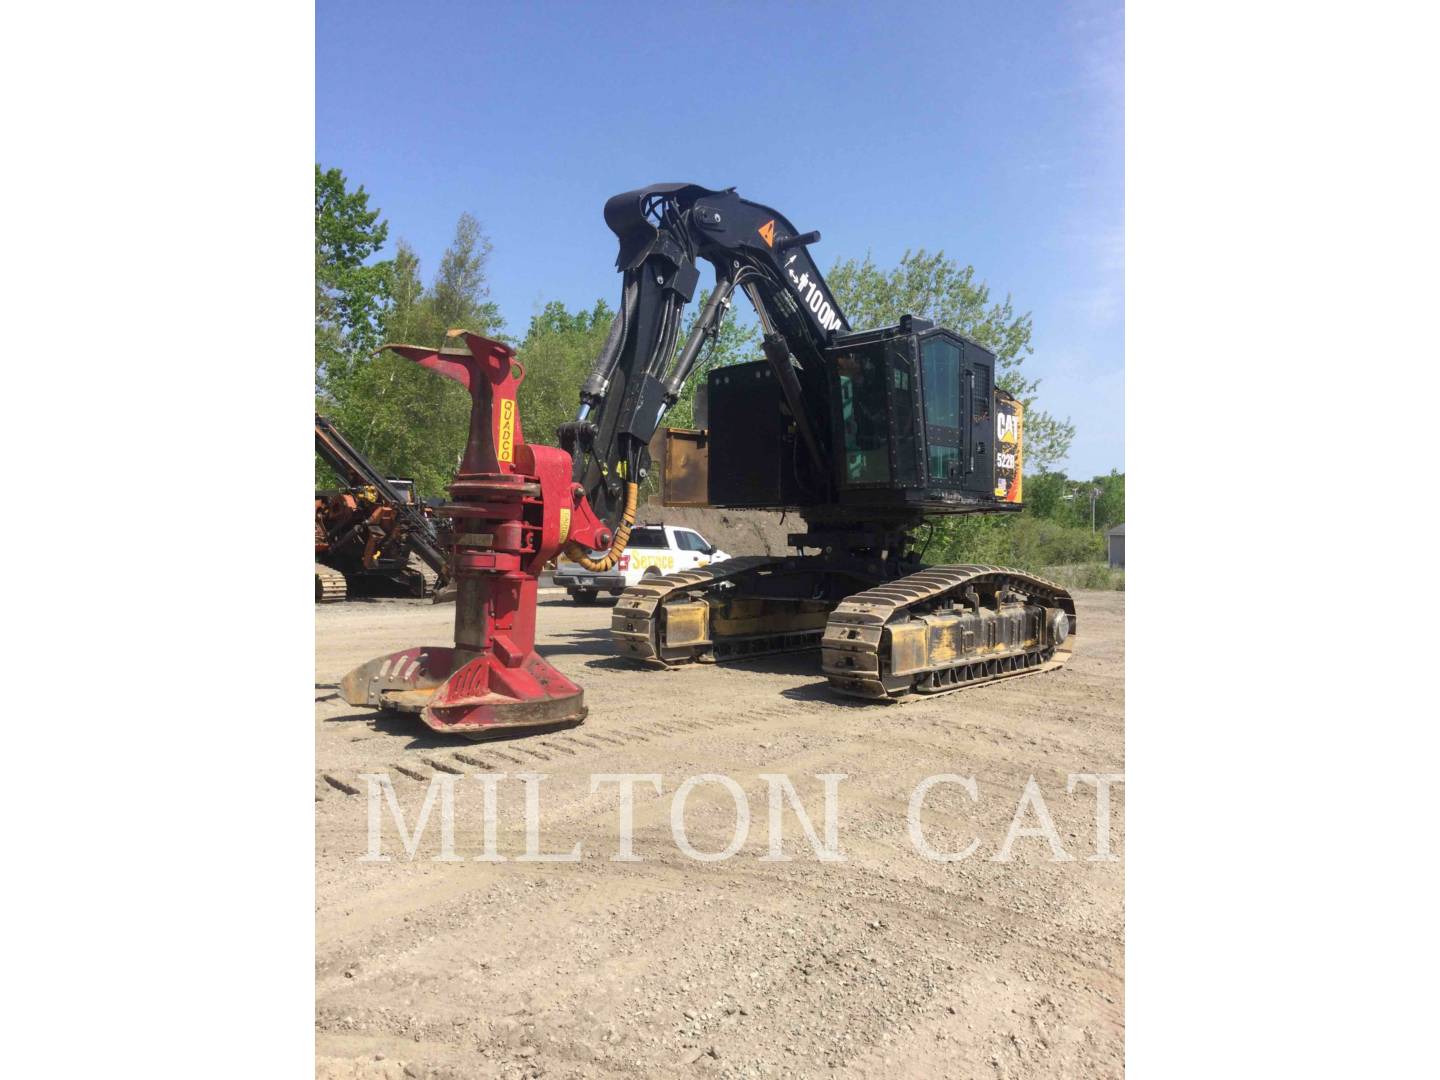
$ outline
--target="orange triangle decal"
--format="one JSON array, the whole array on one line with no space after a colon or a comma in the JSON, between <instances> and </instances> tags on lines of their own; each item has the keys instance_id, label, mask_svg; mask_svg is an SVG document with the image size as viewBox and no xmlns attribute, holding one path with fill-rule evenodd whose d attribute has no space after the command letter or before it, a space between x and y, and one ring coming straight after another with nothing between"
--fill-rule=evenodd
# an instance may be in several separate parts
<instances>
[{"instance_id":1,"label":"orange triangle decal","mask_svg":"<svg viewBox=\"0 0 1440 1080\"><path fill-rule=\"evenodd\" d=\"M774 218L759 228L758 233L766 243L768 247L773 247L774 242L775 224Z\"/></svg>"}]
</instances>

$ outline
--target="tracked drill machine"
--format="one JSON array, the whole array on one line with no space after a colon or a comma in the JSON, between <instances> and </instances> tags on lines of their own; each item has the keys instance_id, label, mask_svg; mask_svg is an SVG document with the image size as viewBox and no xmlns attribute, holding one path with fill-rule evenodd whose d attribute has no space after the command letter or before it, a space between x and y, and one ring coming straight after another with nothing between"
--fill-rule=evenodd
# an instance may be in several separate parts
<instances>
[{"instance_id":1,"label":"tracked drill machine","mask_svg":"<svg viewBox=\"0 0 1440 1080\"><path fill-rule=\"evenodd\" d=\"M576 722L585 715L578 688L544 665L564 704L535 711L533 698L460 694L475 712L442 714L432 702L455 701L461 653L488 670L531 663L533 641L533 575L556 550L598 572L618 562L634 520L639 484L656 468L649 447L739 290L749 298L763 329L763 360L711 370L697 398L702 428L666 431L659 465L668 504L794 511L806 528L790 535L791 556L742 558L637 584L624 592L612 613L612 633L618 652L650 666L669 667L820 648L821 669L836 692L877 700L932 695L1057 667L1068 658L1076 627L1073 598L1062 587L1018 570L980 565L925 566L915 543L927 516L1020 511L1023 410L995 384L996 358L985 346L953 330L907 316L893 326L853 331L808 252L819 232L800 233L782 214L736 195L685 183L629 191L606 202L604 218L620 242L621 306L580 395L578 417L557 433L563 451L531 446L565 458L565 482L545 479L538 464L504 456L517 437L501 413L477 404L470 439L489 443L485 465L525 477L535 505L505 510L524 522L519 547L504 547L499 529L467 530L459 522L481 511L455 499L457 577L465 549L478 576L469 596L483 617L456 611L456 655L411 652L373 661L347 678L347 700L392 707L423 705L431 727L475 734L496 723L525 726L524 709L547 722ZM701 260L714 268L714 287L688 339L678 343L684 309L696 294ZM468 335L469 354L514 358L504 346ZM519 642L477 630L487 620L524 626ZM427 367L445 363L445 353L401 349ZM464 468L451 493L468 491Z\"/></svg>"},{"instance_id":2,"label":"tracked drill machine","mask_svg":"<svg viewBox=\"0 0 1440 1080\"><path fill-rule=\"evenodd\" d=\"M346 485L345 489L317 492L315 511L315 574L317 602L341 601L353 592L393 592L416 597L431 596L448 581L448 559L435 528L415 500L412 481L382 475L323 415L315 414L315 451Z\"/></svg>"}]
</instances>

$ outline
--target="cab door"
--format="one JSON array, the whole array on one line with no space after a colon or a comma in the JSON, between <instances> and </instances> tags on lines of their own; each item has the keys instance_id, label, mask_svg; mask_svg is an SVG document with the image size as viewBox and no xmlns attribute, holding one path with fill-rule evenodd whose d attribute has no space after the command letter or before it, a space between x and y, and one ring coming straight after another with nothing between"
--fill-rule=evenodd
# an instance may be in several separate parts
<instances>
[{"instance_id":1,"label":"cab door","mask_svg":"<svg viewBox=\"0 0 1440 1080\"><path fill-rule=\"evenodd\" d=\"M994 486L994 390L995 356L977 343L939 331L921 339L922 392L924 405L927 473L932 486L990 495Z\"/></svg>"},{"instance_id":2,"label":"cab door","mask_svg":"<svg viewBox=\"0 0 1440 1080\"><path fill-rule=\"evenodd\" d=\"M925 435L927 472L931 486L959 488L964 479L967 456L962 450L964 409L962 370L962 351L959 343L947 336L936 334L922 339L921 350L922 386L925 418Z\"/></svg>"}]
</instances>

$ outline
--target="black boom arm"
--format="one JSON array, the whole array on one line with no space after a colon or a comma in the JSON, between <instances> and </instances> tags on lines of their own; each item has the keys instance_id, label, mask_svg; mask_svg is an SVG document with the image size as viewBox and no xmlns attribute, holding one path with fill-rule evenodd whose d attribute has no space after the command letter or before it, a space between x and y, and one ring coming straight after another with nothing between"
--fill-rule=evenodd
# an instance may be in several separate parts
<instances>
[{"instance_id":1,"label":"black boom arm","mask_svg":"<svg viewBox=\"0 0 1440 1080\"><path fill-rule=\"evenodd\" d=\"M676 402L706 343L713 339L738 287L750 298L766 334L766 356L775 368L801 430L812 428L807 401L823 400L809 389L819 378L822 351L834 333L849 331L849 324L806 249L820 238L819 232L799 233L780 212L739 197L733 189L718 191L691 184L660 184L620 194L607 201L603 216L621 244L616 266L623 276L621 306L581 393L577 421L560 428L560 444L573 455L575 474L600 517L613 524L625 500L626 484L637 483L648 464L647 448L667 410ZM700 259L713 265L716 284L684 347L675 352L684 313L698 286Z\"/></svg>"}]
</instances>

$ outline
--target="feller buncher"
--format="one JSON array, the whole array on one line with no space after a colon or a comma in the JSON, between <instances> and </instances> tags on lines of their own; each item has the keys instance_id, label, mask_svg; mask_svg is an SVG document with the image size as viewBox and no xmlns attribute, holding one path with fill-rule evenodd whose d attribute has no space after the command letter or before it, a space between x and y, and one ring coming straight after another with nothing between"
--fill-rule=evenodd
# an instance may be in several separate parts
<instances>
[{"instance_id":1,"label":"feller buncher","mask_svg":"<svg viewBox=\"0 0 1440 1080\"><path fill-rule=\"evenodd\" d=\"M752 303L763 330L763 360L711 370L696 399L702 428L665 431L660 465L667 504L794 511L806 527L790 536L791 556L741 558L631 586L613 608L612 633L618 652L650 666L671 667L819 648L821 669L834 692L880 701L932 695L1056 668L1068 659L1076 628L1073 598L1062 587L1019 570L983 565L925 566L916 543L928 516L1020 511L1023 409L995 385L996 356L966 335L908 315L892 326L853 331L808 252L819 232L800 233L782 214L735 194L690 184L662 184L624 193L607 201L603 217L618 239L622 294L617 317L581 391L578 418L559 429L560 449L524 443L514 398L524 370L506 345L464 333L465 349L390 348L469 387L474 405L469 443L445 512L455 519L456 645L410 649L371 662L348 675L342 687L348 702L420 712L432 728L468 734L578 722L585 716L582 691L534 653L535 574L557 552L597 573L616 565L634 522L639 485L654 466L649 447L739 290ZM713 266L715 283L688 340L676 352L683 313L698 287L700 260Z\"/></svg>"}]
</instances>

